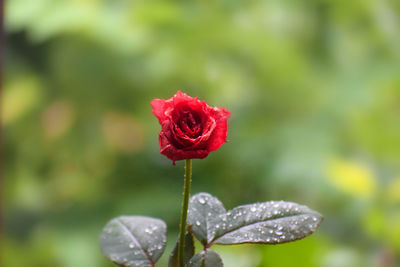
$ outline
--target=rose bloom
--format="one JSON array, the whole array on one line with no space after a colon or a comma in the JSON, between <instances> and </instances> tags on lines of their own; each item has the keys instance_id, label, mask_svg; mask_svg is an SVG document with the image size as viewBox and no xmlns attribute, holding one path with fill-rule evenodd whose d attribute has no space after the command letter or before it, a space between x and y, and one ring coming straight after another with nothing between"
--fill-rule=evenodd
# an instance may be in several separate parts
<instances>
[{"instance_id":1,"label":"rose bloom","mask_svg":"<svg viewBox=\"0 0 400 267\"><path fill-rule=\"evenodd\" d=\"M222 144L226 142L228 126L227 120L230 116L230 112L223 108L211 107L204 101L199 101L197 97L193 98L184 93L178 91L174 96L167 100L161 99L154 99L151 103L153 108L152 112L158 119L162 127L159 137L159 142L161 150L160 153L166 156L174 162L178 160L198 158L205 158L210 152L218 149Z\"/></svg>"}]
</instances>

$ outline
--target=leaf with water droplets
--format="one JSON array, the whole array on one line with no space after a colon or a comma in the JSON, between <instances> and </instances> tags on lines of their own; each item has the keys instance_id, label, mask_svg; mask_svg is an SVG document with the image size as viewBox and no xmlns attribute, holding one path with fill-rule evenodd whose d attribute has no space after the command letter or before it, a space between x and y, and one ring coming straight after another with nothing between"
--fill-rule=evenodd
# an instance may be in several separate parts
<instances>
[{"instance_id":1,"label":"leaf with water droplets","mask_svg":"<svg viewBox=\"0 0 400 267\"><path fill-rule=\"evenodd\" d=\"M143 216L120 216L109 221L103 230L100 236L100 247L103 254L113 262L121 266L128 267L152 267L154 264L160 257L164 251L166 243L166 224L161 220Z\"/></svg>"},{"instance_id":2,"label":"leaf with water droplets","mask_svg":"<svg viewBox=\"0 0 400 267\"><path fill-rule=\"evenodd\" d=\"M223 263L220 257L215 251L208 249L200 252L191 258L189 262L185 267L223 267Z\"/></svg>"},{"instance_id":3,"label":"leaf with water droplets","mask_svg":"<svg viewBox=\"0 0 400 267\"><path fill-rule=\"evenodd\" d=\"M185 239L184 256L184 264L186 264L193 257L195 250L193 236L191 232L187 231L185 235ZM169 260L168 267L178 267L178 250L179 236L178 239L175 244L173 251L171 253Z\"/></svg>"},{"instance_id":4,"label":"leaf with water droplets","mask_svg":"<svg viewBox=\"0 0 400 267\"><path fill-rule=\"evenodd\" d=\"M284 243L301 239L311 234L317 229L323 218L321 214L312 210L305 206L290 202L278 201L269 201L269 202L250 204L237 207L211 220L210 223L214 225L215 232L210 233L209 238L209 243L224 244L258 243L263 244L275 244Z\"/></svg>"},{"instance_id":5,"label":"leaf with water droplets","mask_svg":"<svg viewBox=\"0 0 400 267\"><path fill-rule=\"evenodd\" d=\"M198 193L190 198L187 223L192 227L193 232L197 239L205 245L212 237L210 234L213 232L213 226L215 225L210 224L210 220L220 215L225 213L226 211L222 203L215 197L207 193Z\"/></svg>"}]
</instances>

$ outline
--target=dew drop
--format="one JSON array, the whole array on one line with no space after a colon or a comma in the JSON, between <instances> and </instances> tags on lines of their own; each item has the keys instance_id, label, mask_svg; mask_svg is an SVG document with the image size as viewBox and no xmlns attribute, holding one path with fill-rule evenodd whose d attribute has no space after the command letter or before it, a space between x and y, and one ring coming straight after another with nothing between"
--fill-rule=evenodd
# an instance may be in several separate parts
<instances>
[{"instance_id":1,"label":"dew drop","mask_svg":"<svg viewBox=\"0 0 400 267\"><path fill-rule=\"evenodd\" d=\"M134 244L132 243L131 243L129 244L129 248L132 248L130 249L134 248Z\"/></svg>"},{"instance_id":2,"label":"dew drop","mask_svg":"<svg viewBox=\"0 0 400 267\"><path fill-rule=\"evenodd\" d=\"M254 212L256 212L257 208L256 210L256 207L252 206L254 207L251 207L251 211Z\"/></svg>"},{"instance_id":3,"label":"dew drop","mask_svg":"<svg viewBox=\"0 0 400 267\"><path fill-rule=\"evenodd\" d=\"M275 234L281 236L279 235L283 235L283 232L280 231L276 231Z\"/></svg>"},{"instance_id":4,"label":"dew drop","mask_svg":"<svg viewBox=\"0 0 400 267\"><path fill-rule=\"evenodd\" d=\"M201 224L200 221L196 221L195 225L196 224L198 226L202 225Z\"/></svg>"},{"instance_id":5,"label":"dew drop","mask_svg":"<svg viewBox=\"0 0 400 267\"><path fill-rule=\"evenodd\" d=\"M198 200L200 204L205 204L206 202L204 198L199 198Z\"/></svg>"},{"instance_id":6,"label":"dew drop","mask_svg":"<svg viewBox=\"0 0 400 267\"><path fill-rule=\"evenodd\" d=\"M312 217L312 219L315 223L316 222L319 220L315 217Z\"/></svg>"}]
</instances>

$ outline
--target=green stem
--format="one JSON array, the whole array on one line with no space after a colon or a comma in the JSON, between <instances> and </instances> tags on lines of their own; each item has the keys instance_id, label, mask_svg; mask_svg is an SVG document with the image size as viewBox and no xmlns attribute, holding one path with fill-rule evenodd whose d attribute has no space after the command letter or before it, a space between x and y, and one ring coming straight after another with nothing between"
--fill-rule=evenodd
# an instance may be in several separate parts
<instances>
[{"instance_id":1,"label":"green stem","mask_svg":"<svg viewBox=\"0 0 400 267\"><path fill-rule=\"evenodd\" d=\"M180 235L178 247L178 266L180 267L184 267L184 246L187 221L187 216L189 199L191 183L192 175L192 160L190 159L186 159L185 166L185 174L184 185L182 209L181 213L180 230Z\"/></svg>"}]
</instances>

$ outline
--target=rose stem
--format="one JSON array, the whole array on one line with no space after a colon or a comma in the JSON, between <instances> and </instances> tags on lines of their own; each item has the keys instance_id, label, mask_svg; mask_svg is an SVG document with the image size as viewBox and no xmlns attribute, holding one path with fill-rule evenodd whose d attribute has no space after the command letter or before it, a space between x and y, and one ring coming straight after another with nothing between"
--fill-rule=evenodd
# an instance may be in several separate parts
<instances>
[{"instance_id":1,"label":"rose stem","mask_svg":"<svg viewBox=\"0 0 400 267\"><path fill-rule=\"evenodd\" d=\"M184 198L183 199L181 215L180 228L180 235L178 247L178 265L179 267L183 267L184 265L184 246L187 221L188 204L189 200L190 191L192 175L192 160L190 159L186 159L185 166L185 170L184 189L183 194Z\"/></svg>"}]
</instances>

